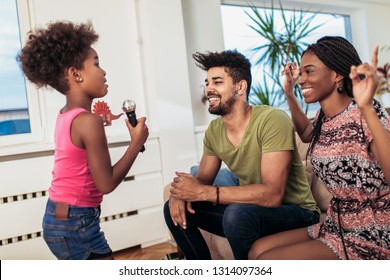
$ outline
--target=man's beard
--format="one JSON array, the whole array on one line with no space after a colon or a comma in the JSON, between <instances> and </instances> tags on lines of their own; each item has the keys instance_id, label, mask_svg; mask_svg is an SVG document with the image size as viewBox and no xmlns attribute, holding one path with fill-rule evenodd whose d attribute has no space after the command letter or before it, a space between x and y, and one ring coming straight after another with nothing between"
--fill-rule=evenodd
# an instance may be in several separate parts
<instances>
[{"instance_id":1,"label":"man's beard","mask_svg":"<svg viewBox=\"0 0 390 280\"><path fill-rule=\"evenodd\" d=\"M222 116L229 114L231 111L235 102L237 101L236 97L237 93L237 91L235 90L232 96L224 103L220 102L220 103L218 106L214 107L209 107L208 111L212 114Z\"/></svg>"}]
</instances>

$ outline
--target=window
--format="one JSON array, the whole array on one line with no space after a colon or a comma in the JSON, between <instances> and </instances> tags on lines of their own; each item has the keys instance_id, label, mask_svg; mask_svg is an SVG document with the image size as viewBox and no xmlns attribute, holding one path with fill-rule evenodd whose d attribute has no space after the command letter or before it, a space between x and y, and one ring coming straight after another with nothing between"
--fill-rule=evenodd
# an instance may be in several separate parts
<instances>
[{"instance_id":1,"label":"window","mask_svg":"<svg viewBox=\"0 0 390 280\"><path fill-rule=\"evenodd\" d=\"M1 0L0 5L0 26L3 26L0 30L0 91L0 136L31 132L27 97L26 92L26 86L23 74L16 60L16 56L21 47L17 7L15 0Z\"/></svg>"},{"instance_id":2,"label":"window","mask_svg":"<svg viewBox=\"0 0 390 280\"><path fill-rule=\"evenodd\" d=\"M288 111L288 106L283 94L274 88L275 82L264 73L264 67L261 67L257 64L258 56L251 51L252 48L266 43L266 40L249 27L254 23L246 13L253 14L251 8L247 6L224 5L221 6L223 26L225 49L236 49L248 57L252 64L252 89L248 100L253 104L260 104L258 97L254 94L253 89L258 85L264 88L269 88L271 97L267 100L272 100L272 105ZM337 15L322 13L306 12L307 17L313 17L310 23L310 27L321 25L307 36L304 41L307 44L314 42L321 37L327 35L336 35L345 37L351 41L350 18L346 15ZM275 30L279 31L283 29L282 11L275 5L274 10L275 26ZM319 108L319 104L310 104L306 109L307 115L312 115ZM284 9L284 13L287 19L292 17L293 11ZM270 12L270 9L264 8L258 8L261 14L265 12ZM301 104L303 104L303 99L300 98Z\"/></svg>"},{"instance_id":3,"label":"window","mask_svg":"<svg viewBox=\"0 0 390 280\"><path fill-rule=\"evenodd\" d=\"M40 108L42 101L40 102L40 93L35 86L25 80L24 76L16 59L18 53L30 29L29 1L21 0L0 0L0 103L0 156L5 155L22 153L30 148L25 144L41 145L45 146L47 143L43 127L44 113ZM20 145L24 145L22 150Z\"/></svg>"}]
</instances>

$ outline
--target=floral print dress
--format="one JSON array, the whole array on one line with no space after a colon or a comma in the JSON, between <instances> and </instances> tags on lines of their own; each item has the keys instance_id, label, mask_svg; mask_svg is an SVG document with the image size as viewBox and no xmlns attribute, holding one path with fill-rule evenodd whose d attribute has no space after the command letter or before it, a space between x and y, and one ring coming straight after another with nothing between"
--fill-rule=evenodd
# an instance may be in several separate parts
<instances>
[{"instance_id":1,"label":"floral print dress","mask_svg":"<svg viewBox=\"0 0 390 280\"><path fill-rule=\"evenodd\" d=\"M325 222L313 225L308 228L309 234L312 238L317 239L326 244L340 259L390 259L390 187L386 182L380 166L369 149L369 145L372 140L372 135L354 99L346 109L334 117L323 120L320 136L312 151L311 159L315 174L323 183L333 196L328 209ZM386 111L378 102L374 100L374 107L381 121L390 133L390 118Z\"/></svg>"}]
</instances>

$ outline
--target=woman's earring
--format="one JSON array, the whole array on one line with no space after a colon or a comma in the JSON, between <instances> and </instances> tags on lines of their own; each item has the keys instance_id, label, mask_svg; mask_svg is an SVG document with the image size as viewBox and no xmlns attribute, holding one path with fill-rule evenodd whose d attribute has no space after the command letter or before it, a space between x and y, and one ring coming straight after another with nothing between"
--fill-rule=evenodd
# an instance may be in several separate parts
<instances>
[{"instance_id":1,"label":"woman's earring","mask_svg":"<svg viewBox=\"0 0 390 280\"><path fill-rule=\"evenodd\" d=\"M78 80L81 82L84 80L81 78Z\"/></svg>"},{"instance_id":2,"label":"woman's earring","mask_svg":"<svg viewBox=\"0 0 390 280\"><path fill-rule=\"evenodd\" d=\"M343 86L343 79L341 80L337 82L336 82L338 87L337 86L337 91L340 95L344 93L343 92L346 90L343 88L342 84ZM338 85L339 83L340 81L342 85L341 86Z\"/></svg>"}]
</instances>

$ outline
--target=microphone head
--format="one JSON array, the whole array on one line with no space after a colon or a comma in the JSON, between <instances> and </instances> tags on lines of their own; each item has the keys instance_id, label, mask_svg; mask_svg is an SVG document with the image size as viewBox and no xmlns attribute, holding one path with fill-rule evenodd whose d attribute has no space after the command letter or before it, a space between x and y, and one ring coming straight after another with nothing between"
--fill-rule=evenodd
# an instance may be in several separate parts
<instances>
[{"instance_id":1,"label":"microphone head","mask_svg":"<svg viewBox=\"0 0 390 280\"><path fill-rule=\"evenodd\" d=\"M135 111L136 107L136 105L134 101L130 100L125 100L123 103L122 108L125 113L130 112L131 112Z\"/></svg>"}]
</instances>

